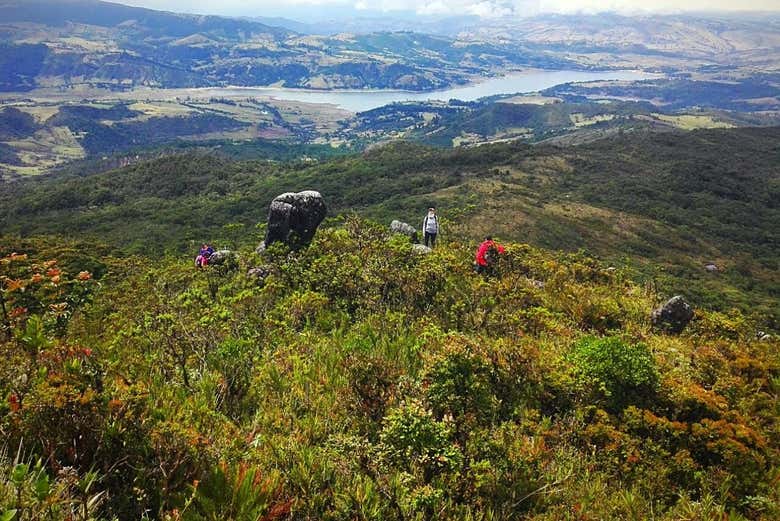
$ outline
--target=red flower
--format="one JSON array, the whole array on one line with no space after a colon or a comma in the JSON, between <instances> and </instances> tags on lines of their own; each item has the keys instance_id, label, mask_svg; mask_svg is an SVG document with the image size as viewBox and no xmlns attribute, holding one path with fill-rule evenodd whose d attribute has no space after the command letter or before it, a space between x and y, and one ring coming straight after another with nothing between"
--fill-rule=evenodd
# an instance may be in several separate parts
<instances>
[{"instance_id":1,"label":"red flower","mask_svg":"<svg viewBox=\"0 0 780 521\"><path fill-rule=\"evenodd\" d=\"M91 273L87 271L82 271L77 275L77 279L80 281L86 281L91 279L92 277Z\"/></svg>"},{"instance_id":2,"label":"red flower","mask_svg":"<svg viewBox=\"0 0 780 521\"><path fill-rule=\"evenodd\" d=\"M20 408L20 402L19 397L15 394L10 394L8 398L8 402L11 410L13 412L17 412Z\"/></svg>"},{"instance_id":3,"label":"red flower","mask_svg":"<svg viewBox=\"0 0 780 521\"><path fill-rule=\"evenodd\" d=\"M28 308L24 307L16 307L11 310L10 314L10 318L16 318L25 314L28 312Z\"/></svg>"}]
</instances>

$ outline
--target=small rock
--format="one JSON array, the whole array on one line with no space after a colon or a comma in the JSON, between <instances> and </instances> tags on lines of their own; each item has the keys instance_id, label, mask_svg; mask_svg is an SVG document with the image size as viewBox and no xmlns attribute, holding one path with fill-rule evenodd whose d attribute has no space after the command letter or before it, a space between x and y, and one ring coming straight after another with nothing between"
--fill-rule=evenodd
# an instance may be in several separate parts
<instances>
[{"instance_id":1,"label":"small rock","mask_svg":"<svg viewBox=\"0 0 780 521\"><path fill-rule=\"evenodd\" d=\"M759 341L765 342L769 342L773 339L772 335L769 334L762 331L758 331L756 336Z\"/></svg>"},{"instance_id":2,"label":"small rock","mask_svg":"<svg viewBox=\"0 0 780 521\"><path fill-rule=\"evenodd\" d=\"M709 263L704 266L705 270L711 273L718 272L720 271L719 267L713 263Z\"/></svg>"},{"instance_id":3,"label":"small rock","mask_svg":"<svg viewBox=\"0 0 780 521\"><path fill-rule=\"evenodd\" d=\"M427 254L431 252L432 250L431 248L421 244L413 244L412 247L412 251L419 254Z\"/></svg>"},{"instance_id":4,"label":"small rock","mask_svg":"<svg viewBox=\"0 0 780 521\"><path fill-rule=\"evenodd\" d=\"M208 259L208 264L212 266L223 266L232 269L238 267L238 255L233 251L224 249L215 251Z\"/></svg>"},{"instance_id":5,"label":"small rock","mask_svg":"<svg viewBox=\"0 0 780 521\"><path fill-rule=\"evenodd\" d=\"M271 274L272 270L270 266L261 266L250 268L247 272L247 276L253 279L261 286L264 284L266 278Z\"/></svg>"},{"instance_id":6,"label":"small rock","mask_svg":"<svg viewBox=\"0 0 780 521\"><path fill-rule=\"evenodd\" d=\"M396 220L393 220L390 225L390 230L392 233L405 235L409 237L412 242L415 243L418 241L418 237L417 230L412 226L407 223Z\"/></svg>"},{"instance_id":7,"label":"small rock","mask_svg":"<svg viewBox=\"0 0 780 521\"><path fill-rule=\"evenodd\" d=\"M684 329L694 316L693 308L685 301L683 297L678 295L673 297L662 306L652 312L651 319L654 326L674 334L679 333Z\"/></svg>"}]
</instances>

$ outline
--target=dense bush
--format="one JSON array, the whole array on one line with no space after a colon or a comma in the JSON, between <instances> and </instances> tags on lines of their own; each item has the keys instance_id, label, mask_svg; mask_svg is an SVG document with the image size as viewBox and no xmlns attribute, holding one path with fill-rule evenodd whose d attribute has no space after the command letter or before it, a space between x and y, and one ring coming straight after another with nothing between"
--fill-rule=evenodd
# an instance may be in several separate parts
<instances>
[{"instance_id":1,"label":"dense bush","mask_svg":"<svg viewBox=\"0 0 780 521\"><path fill-rule=\"evenodd\" d=\"M619 409L628 404L643 404L651 400L658 385L659 378L653 356L648 347L641 343L632 344L624 342L620 337L609 337L605 338L585 337L575 344L570 355L570 359L581 383L603 397L612 409Z\"/></svg>"},{"instance_id":2,"label":"dense bush","mask_svg":"<svg viewBox=\"0 0 780 521\"><path fill-rule=\"evenodd\" d=\"M276 244L259 258L251 249L240 250L240 270L193 269L190 258L116 258L98 246L84 246L90 255L68 257L68 270L40 273L51 253L48 239L28 239L3 246L20 252L3 263L3 298L28 309L11 320L10 334L0 342L0 430L7 441L6 455L21 449L22 457L0 456L0 513L38 519L44 504L51 519L464 519L711 519L776 520L780 507L775 481L780 463L776 401L780 376L780 347L776 340L758 340L750 319L700 310L690 328L677 337L652 331L648 315L661 296L582 254L555 254L512 242L496 277L484 278L470 268L476 243L454 239L421 256L405 238L390 237L381 226L351 216L344 223L320 230L309 248L295 252ZM69 277L89 265L102 267L102 279ZM247 266L269 265L264 282L245 276ZM60 302L69 302L67 321L53 320ZM19 463L30 465L23 477L12 477Z\"/></svg>"}]
</instances>

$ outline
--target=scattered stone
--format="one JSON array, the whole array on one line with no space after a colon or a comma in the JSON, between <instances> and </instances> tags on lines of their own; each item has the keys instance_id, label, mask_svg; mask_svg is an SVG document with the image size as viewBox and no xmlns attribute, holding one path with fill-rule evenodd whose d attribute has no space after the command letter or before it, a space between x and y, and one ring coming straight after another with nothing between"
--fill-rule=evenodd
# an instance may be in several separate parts
<instances>
[{"instance_id":1,"label":"scattered stone","mask_svg":"<svg viewBox=\"0 0 780 521\"><path fill-rule=\"evenodd\" d=\"M709 263L704 266L705 270L711 273L719 272L720 270L718 266L713 263Z\"/></svg>"},{"instance_id":2,"label":"scattered stone","mask_svg":"<svg viewBox=\"0 0 780 521\"><path fill-rule=\"evenodd\" d=\"M684 329L694 316L694 309L685 301L683 297L678 295L673 297L662 306L652 312L651 319L654 326L674 334L680 333Z\"/></svg>"},{"instance_id":3,"label":"scattered stone","mask_svg":"<svg viewBox=\"0 0 780 521\"><path fill-rule=\"evenodd\" d=\"M278 196L273 200L269 208L267 232L264 242L256 249L259 253L275 242L283 242L292 248L298 248L308 245L313 238L318 227L325 218L327 211L323 198L319 192L313 191L303 191L298 193L285 193Z\"/></svg>"},{"instance_id":4,"label":"scattered stone","mask_svg":"<svg viewBox=\"0 0 780 521\"><path fill-rule=\"evenodd\" d=\"M431 252L432 250L431 248L421 244L413 244L412 247L412 251L419 254L427 254Z\"/></svg>"},{"instance_id":5,"label":"scattered stone","mask_svg":"<svg viewBox=\"0 0 780 521\"><path fill-rule=\"evenodd\" d=\"M756 336L759 341L765 342L769 342L773 340L773 336L769 334L762 331L758 331Z\"/></svg>"},{"instance_id":6,"label":"scattered stone","mask_svg":"<svg viewBox=\"0 0 780 521\"><path fill-rule=\"evenodd\" d=\"M538 289L543 289L545 286L547 284L543 281L532 279L528 279L531 286Z\"/></svg>"},{"instance_id":7,"label":"scattered stone","mask_svg":"<svg viewBox=\"0 0 780 521\"><path fill-rule=\"evenodd\" d=\"M412 226L407 223L396 220L393 220L390 225L390 230L392 233L405 235L409 237L412 242L414 243L418 242L418 234L416 229Z\"/></svg>"},{"instance_id":8,"label":"scattered stone","mask_svg":"<svg viewBox=\"0 0 780 521\"><path fill-rule=\"evenodd\" d=\"M261 286L264 285L265 279L271 274L272 270L270 266L261 266L250 268L247 272L247 277L254 279L257 284Z\"/></svg>"},{"instance_id":9,"label":"scattered stone","mask_svg":"<svg viewBox=\"0 0 780 521\"><path fill-rule=\"evenodd\" d=\"M232 250L223 249L215 251L208 259L208 264L212 266L223 266L230 269L234 269L238 267L238 255Z\"/></svg>"}]
</instances>

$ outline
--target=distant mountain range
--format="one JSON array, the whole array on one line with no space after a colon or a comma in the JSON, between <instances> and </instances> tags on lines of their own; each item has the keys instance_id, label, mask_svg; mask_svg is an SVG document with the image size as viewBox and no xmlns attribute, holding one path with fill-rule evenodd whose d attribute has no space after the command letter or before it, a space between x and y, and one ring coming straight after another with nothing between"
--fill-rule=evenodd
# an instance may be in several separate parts
<instances>
[{"instance_id":1,"label":"distant mountain range","mask_svg":"<svg viewBox=\"0 0 780 521\"><path fill-rule=\"evenodd\" d=\"M282 18L247 19L170 13L93 0L0 0L0 91L16 92L48 87L73 89L94 88L126 89L131 87L278 86L317 89L390 88L412 90L430 90L466 83L482 76L523 68L560 69L597 69L638 68L668 72L734 73L734 70L780 70L780 17L773 15L760 18L731 17L722 19L681 16L629 17L614 15L584 16L541 16L530 18L481 19L469 16L442 18L424 17L416 21L386 17L308 24Z\"/></svg>"},{"instance_id":2,"label":"distant mountain range","mask_svg":"<svg viewBox=\"0 0 780 521\"><path fill-rule=\"evenodd\" d=\"M634 61L643 56L689 58L700 62L704 59L717 63L743 66L749 63L777 69L780 46L780 13L703 14L626 16L613 13L601 13L592 15L579 14L575 15L546 14L527 17L507 17L483 19L476 16L431 16L412 18L400 16L380 16L376 14L306 23L282 18L256 18L261 22L309 34L366 33L381 31L415 31L442 36L503 43L514 42L530 47L542 46L547 50L590 57L591 62L605 55L634 55Z\"/></svg>"},{"instance_id":3,"label":"distant mountain range","mask_svg":"<svg viewBox=\"0 0 780 521\"><path fill-rule=\"evenodd\" d=\"M176 14L92 0L53 1L49 0L1 0L0 10L0 91L23 91L41 87L72 87L76 86L126 88L135 86L178 87L274 85L320 89L343 88L396 88L412 90L428 90L467 82L476 76L521 67L556 68L579 68L576 63L539 50L531 51L515 44L488 43L401 32L383 32L357 35L311 36L245 19Z\"/></svg>"}]
</instances>

